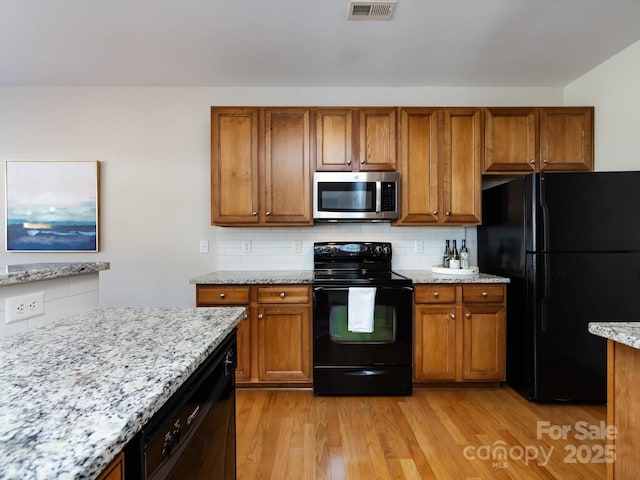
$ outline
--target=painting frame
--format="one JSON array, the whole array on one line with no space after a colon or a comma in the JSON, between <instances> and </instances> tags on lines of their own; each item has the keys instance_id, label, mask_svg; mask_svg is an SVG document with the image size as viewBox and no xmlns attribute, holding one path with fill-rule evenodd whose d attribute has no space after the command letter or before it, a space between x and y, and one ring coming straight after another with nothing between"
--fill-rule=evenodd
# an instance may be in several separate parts
<instances>
[{"instance_id":1,"label":"painting frame","mask_svg":"<svg viewBox=\"0 0 640 480\"><path fill-rule=\"evenodd\" d=\"M11 252L100 252L99 205L99 178L100 166L97 160L5 160L5 251Z\"/></svg>"}]
</instances>

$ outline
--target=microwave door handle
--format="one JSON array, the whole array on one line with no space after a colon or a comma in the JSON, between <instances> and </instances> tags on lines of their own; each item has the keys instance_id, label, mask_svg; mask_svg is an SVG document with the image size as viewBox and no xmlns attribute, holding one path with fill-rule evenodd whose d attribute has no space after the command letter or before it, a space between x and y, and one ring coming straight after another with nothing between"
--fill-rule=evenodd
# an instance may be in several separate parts
<instances>
[{"instance_id":1,"label":"microwave door handle","mask_svg":"<svg viewBox=\"0 0 640 480\"><path fill-rule=\"evenodd\" d=\"M382 182L378 181L374 183L376 183L376 203L375 208L376 208L375 212L379 214L382 210Z\"/></svg>"}]
</instances>

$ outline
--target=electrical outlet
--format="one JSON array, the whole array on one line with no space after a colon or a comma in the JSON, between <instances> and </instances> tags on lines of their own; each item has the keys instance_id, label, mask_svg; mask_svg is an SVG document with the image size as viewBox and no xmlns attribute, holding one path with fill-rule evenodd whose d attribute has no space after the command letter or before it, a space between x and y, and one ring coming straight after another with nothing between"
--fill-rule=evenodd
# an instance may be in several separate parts
<instances>
[{"instance_id":1,"label":"electrical outlet","mask_svg":"<svg viewBox=\"0 0 640 480\"><path fill-rule=\"evenodd\" d=\"M6 324L44 315L44 291L29 294L6 298L5 301L5 322Z\"/></svg>"},{"instance_id":2,"label":"electrical outlet","mask_svg":"<svg viewBox=\"0 0 640 480\"><path fill-rule=\"evenodd\" d=\"M206 240L201 240L199 246L199 252L203 254L209 253L209 242Z\"/></svg>"},{"instance_id":3,"label":"electrical outlet","mask_svg":"<svg viewBox=\"0 0 640 480\"><path fill-rule=\"evenodd\" d=\"M251 241L249 240L243 240L241 243L242 253L251 253Z\"/></svg>"},{"instance_id":4,"label":"electrical outlet","mask_svg":"<svg viewBox=\"0 0 640 480\"><path fill-rule=\"evenodd\" d=\"M301 254L302 252L301 240L294 240L293 243L293 253L297 255Z\"/></svg>"},{"instance_id":5,"label":"electrical outlet","mask_svg":"<svg viewBox=\"0 0 640 480\"><path fill-rule=\"evenodd\" d=\"M420 253L424 253L424 248L423 241L419 240L415 240L414 245L414 253L418 254Z\"/></svg>"}]
</instances>

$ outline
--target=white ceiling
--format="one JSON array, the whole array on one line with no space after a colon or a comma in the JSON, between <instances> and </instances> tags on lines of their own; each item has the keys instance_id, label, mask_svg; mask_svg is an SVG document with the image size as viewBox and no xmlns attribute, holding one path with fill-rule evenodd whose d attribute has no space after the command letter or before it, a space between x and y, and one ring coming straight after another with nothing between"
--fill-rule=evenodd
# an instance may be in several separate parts
<instances>
[{"instance_id":1,"label":"white ceiling","mask_svg":"<svg viewBox=\"0 0 640 480\"><path fill-rule=\"evenodd\" d=\"M0 0L0 85L124 85L253 86L563 86L640 39L640 0L399 0L392 20L346 20L349 0Z\"/></svg>"}]
</instances>

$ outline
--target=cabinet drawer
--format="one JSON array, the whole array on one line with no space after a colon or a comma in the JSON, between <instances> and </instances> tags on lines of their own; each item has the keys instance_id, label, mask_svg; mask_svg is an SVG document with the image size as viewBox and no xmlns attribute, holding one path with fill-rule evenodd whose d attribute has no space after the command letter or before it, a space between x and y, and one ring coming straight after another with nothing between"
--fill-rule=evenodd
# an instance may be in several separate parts
<instances>
[{"instance_id":1,"label":"cabinet drawer","mask_svg":"<svg viewBox=\"0 0 640 480\"><path fill-rule=\"evenodd\" d=\"M257 292L257 299L258 303L289 303L304 304L309 303L310 299L309 290L309 286L303 286L280 285L278 286L258 287Z\"/></svg>"},{"instance_id":2,"label":"cabinet drawer","mask_svg":"<svg viewBox=\"0 0 640 480\"><path fill-rule=\"evenodd\" d=\"M505 285L491 285L484 284L480 285L463 285L463 302L468 303L502 303L505 299Z\"/></svg>"},{"instance_id":3,"label":"cabinet drawer","mask_svg":"<svg viewBox=\"0 0 640 480\"><path fill-rule=\"evenodd\" d=\"M456 287L453 285L448 285L434 284L432 285L419 285L415 286L414 295L414 303L456 303Z\"/></svg>"},{"instance_id":4,"label":"cabinet drawer","mask_svg":"<svg viewBox=\"0 0 640 480\"><path fill-rule=\"evenodd\" d=\"M248 304L250 300L249 287L204 286L198 285L196 291L196 302L197 306L219 305L241 305Z\"/></svg>"}]
</instances>

